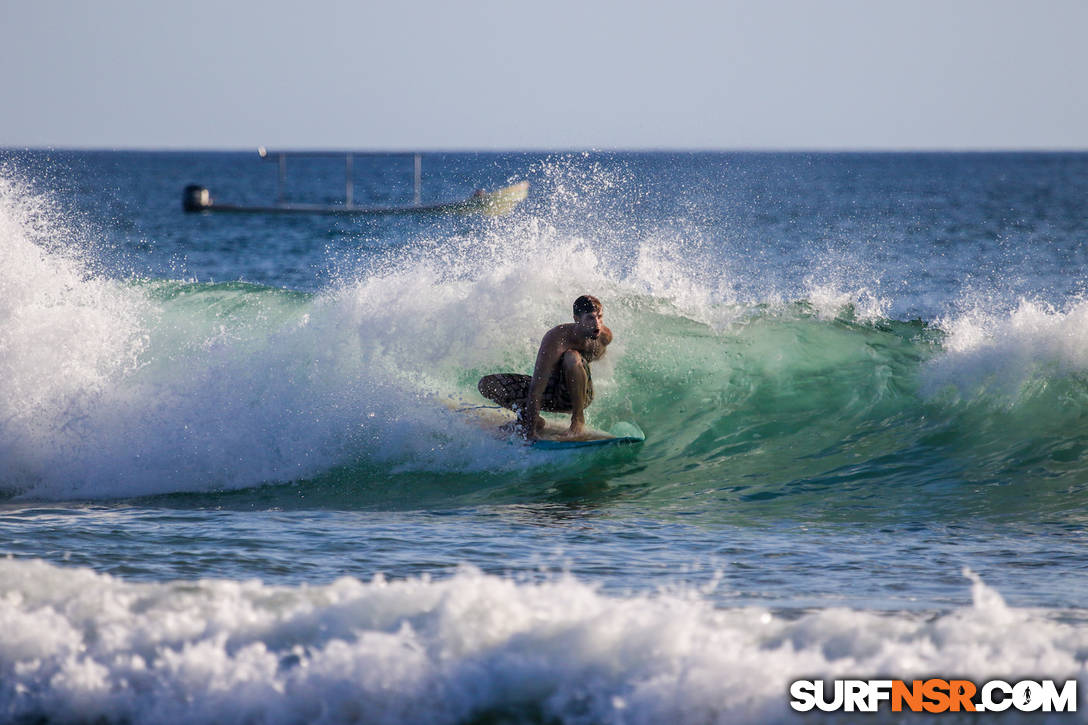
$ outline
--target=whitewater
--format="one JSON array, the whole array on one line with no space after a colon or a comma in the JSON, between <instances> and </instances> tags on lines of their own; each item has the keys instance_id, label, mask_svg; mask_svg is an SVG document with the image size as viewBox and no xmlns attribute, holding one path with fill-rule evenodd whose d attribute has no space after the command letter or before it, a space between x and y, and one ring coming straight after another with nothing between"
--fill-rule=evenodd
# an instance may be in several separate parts
<instances>
[{"instance_id":1,"label":"whitewater","mask_svg":"<svg viewBox=\"0 0 1088 725\"><path fill-rule=\"evenodd\" d=\"M434 161L434 196L463 196L461 186L529 178L532 198L508 219L265 219L183 214L177 194L195 167L242 197L268 185L238 154L6 152L0 175L0 555L0 717L13 722L789 722L815 719L789 710L788 684L797 678L1043 677L1088 683L1084 548L1088 473L1088 305L1081 198L1088 190L1086 155L453 154ZM644 445L587 452L536 451L482 432L455 409L481 403L475 381L493 371L529 372L542 332L568 318L571 301L584 292L600 297L616 341L594 369L593 427L632 420L648 434ZM1078 714L1022 715L1027 722L1078 721Z\"/></svg>"}]
</instances>

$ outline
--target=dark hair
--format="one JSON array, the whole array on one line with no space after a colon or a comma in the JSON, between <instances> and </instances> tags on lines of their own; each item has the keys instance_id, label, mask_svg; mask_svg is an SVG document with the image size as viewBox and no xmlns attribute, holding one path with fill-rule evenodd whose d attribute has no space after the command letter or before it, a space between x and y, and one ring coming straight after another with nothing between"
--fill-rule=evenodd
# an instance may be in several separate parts
<instances>
[{"instance_id":1,"label":"dark hair","mask_svg":"<svg viewBox=\"0 0 1088 725\"><path fill-rule=\"evenodd\" d=\"M582 295L575 300L573 306L573 312L576 317L586 313L592 312L601 313L603 308L600 300L593 296L589 295Z\"/></svg>"}]
</instances>

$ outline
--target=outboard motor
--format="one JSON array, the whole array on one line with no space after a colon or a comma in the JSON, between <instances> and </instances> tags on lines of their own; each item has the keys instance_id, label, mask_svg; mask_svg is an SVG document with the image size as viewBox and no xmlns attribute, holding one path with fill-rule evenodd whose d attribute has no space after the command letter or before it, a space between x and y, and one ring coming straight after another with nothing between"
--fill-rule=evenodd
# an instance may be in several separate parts
<instances>
[{"instance_id":1,"label":"outboard motor","mask_svg":"<svg viewBox=\"0 0 1088 725\"><path fill-rule=\"evenodd\" d=\"M183 209L187 212L197 212L202 211L211 206L212 202L208 189L199 185L191 184L185 187L183 194Z\"/></svg>"}]
</instances>

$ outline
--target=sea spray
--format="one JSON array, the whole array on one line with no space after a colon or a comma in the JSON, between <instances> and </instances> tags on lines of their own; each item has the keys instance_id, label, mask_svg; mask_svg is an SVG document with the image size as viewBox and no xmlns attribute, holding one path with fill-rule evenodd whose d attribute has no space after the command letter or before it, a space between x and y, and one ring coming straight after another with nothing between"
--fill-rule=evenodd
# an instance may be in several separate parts
<instances>
[{"instance_id":1,"label":"sea spray","mask_svg":"<svg viewBox=\"0 0 1088 725\"><path fill-rule=\"evenodd\" d=\"M115 281L101 277L86 262L85 240L67 224L47 197L37 193L8 173L0 174L0 381L0 485L4 488L33 486L56 451L68 448L73 430L81 425L117 381L137 369L148 343L147 308L140 296Z\"/></svg>"}]
</instances>

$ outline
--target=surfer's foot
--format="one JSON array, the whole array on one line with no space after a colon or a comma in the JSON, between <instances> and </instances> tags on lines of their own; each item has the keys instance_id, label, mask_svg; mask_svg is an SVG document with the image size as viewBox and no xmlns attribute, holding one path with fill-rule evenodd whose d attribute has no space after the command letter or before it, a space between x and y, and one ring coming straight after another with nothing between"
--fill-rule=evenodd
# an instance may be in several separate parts
<instances>
[{"instance_id":1,"label":"surfer's foot","mask_svg":"<svg viewBox=\"0 0 1088 725\"><path fill-rule=\"evenodd\" d=\"M564 438L570 438L579 436L583 434L585 429L584 421L575 421L573 419L567 431L562 434Z\"/></svg>"}]
</instances>

